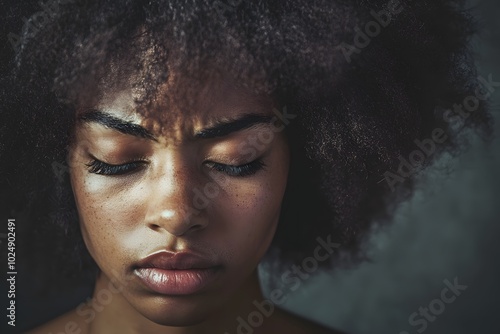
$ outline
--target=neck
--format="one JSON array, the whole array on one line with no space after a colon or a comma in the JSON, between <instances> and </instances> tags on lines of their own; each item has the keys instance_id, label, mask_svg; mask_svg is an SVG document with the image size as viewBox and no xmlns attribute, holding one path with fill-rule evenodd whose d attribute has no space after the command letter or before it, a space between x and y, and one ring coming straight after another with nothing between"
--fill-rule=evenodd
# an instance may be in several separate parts
<instances>
[{"instance_id":1,"label":"neck","mask_svg":"<svg viewBox=\"0 0 500 334\"><path fill-rule=\"evenodd\" d=\"M96 310L95 317L89 325L89 333L158 334L163 334L226 333L230 334L235 333L238 325L238 317L246 318L251 312L255 310L254 301L262 301L264 298L260 286L257 270L256 269L247 280L237 291L231 299L217 312L213 312L213 316L196 325L184 327L172 327L159 325L151 321L140 314L131 306L121 293L112 293L113 297L110 300L106 299L106 306L102 302ZM101 273L97 279L93 295L93 300L98 301L103 298L99 294L100 291L109 290L110 282L108 277Z\"/></svg>"}]
</instances>

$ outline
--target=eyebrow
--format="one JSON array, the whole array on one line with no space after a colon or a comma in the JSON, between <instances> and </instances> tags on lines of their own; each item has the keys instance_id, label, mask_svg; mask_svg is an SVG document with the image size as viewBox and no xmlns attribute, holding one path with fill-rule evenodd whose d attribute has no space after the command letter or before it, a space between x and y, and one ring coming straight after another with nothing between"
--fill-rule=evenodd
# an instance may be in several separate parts
<instances>
[{"instance_id":1,"label":"eyebrow","mask_svg":"<svg viewBox=\"0 0 500 334\"><path fill-rule=\"evenodd\" d=\"M91 110L79 116L79 120L90 123L96 123L104 126L118 131L125 134L157 141L156 137L150 132L145 128L139 125L116 117L107 113L97 110Z\"/></svg>"},{"instance_id":2,"label":"eyebrow","mask_svg":"<svg viewBox=\"0 0 500 334\"><path fill-rule=\"evenodd\" d=\"M223 120L217 121L215 124L208 128L200 130L195 135L196 138L214 138L226 136L234 132L235 132L250 128L256 125L263 124L269 124L273 119L274 117L260 114L248 113L233 119Z\"/></svg>"},{"instance_id":3,"label":"eyebrow","mask_svg":"<svg viewBox=\"0 0 500 334\"><path fill-rule=\"evenodd\" d=\"M273 117L265 115L252 113L248 113L233 119L223 120L217 121L212 125L195 133L196 138L208 139L212 138L223 137L235 132L250 128L260 124L269 124L273 119ZM145 128L137 124L116 117L100 110L90 110L79 116L79 120L90 123L96 123L115 130L125 134L157 141L156 137L149 131Z\"/></svg>"}]
</instances>

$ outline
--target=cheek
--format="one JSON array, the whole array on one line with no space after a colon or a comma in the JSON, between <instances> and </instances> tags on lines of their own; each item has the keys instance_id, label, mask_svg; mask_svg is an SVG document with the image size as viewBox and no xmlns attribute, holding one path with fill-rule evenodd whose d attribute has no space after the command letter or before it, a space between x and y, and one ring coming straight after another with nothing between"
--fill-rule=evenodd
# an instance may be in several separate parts
<instances>
[{"instance_id":1,"label":"cheek","mask_svg":"<svg viewBox=\"0 0 500 334\"><path fill-rule=\"evenodd\" d=\"M116 262L120 258L126 259L127 254L122 253L127 250L127 240L135 239L135 243L143 241L134 235L144 217L144 213L141 209L141 194L144 195L144 190L139 186L123 188L117 188L109 185L105 178L97 178L81 170L75 170L71 176L72 185L79 216L81 230L86 245L93 258L100 265L110 261Z\"/></svg>"},{"instance_id":2,"label":"cheek","mask_svg":"<svg viewBox=\"0 0 500 334\"><path fill-rule=\"evenodd\" d=\"M255 258L258 261L268 248L271 242L278 223L281 205L286 186L288 173L288 157L283 149L266 162L266 169L246 181L239 181L226 188L214 203L211 221L215 223L223 224L226 235L224 241L227 247L233 250L234 254L241 262L245 262L251 258Z\"/></svg>"}]
</instances>

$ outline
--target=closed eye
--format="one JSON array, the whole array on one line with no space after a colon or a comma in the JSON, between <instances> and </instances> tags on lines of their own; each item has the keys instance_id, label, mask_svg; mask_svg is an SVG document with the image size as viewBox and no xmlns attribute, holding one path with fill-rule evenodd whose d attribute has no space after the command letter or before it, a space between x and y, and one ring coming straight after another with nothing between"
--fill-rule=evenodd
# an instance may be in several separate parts
<instances>
[{"instance_id":1,"label":"closed eye","mask_svg":"<svg viewBox=\"0 0 500 334\"><path fill-rule=\"evenodd\" d=\"M97 159L93 159L87 166L90 173L111 176L124 175L142 168L146 162L144 161L135 161L123 164L115 165L106 163ZM209 161L205 163L206 166L215 171L224 173L229 176L236 177L241 177L250 176L255 174L266 166L262 160L258 159L249 163L241 165L230 165Z\"/></svg>"},{"instance_id":2,"label":"closed eye","mask_svg":"<svg viewBox=\"0 0 500 334\"><path fill-rule=\"evenodd\" d=\"M209 161L205 163L207 167L213 170L227 174L228 176L239 177L243 177L253 175L266 166L262 160L258 159L249 163L241 165L230 165Z\"/></svg>"},{"instance_id":3,"label":"closed eye","mask_svg":"<svg viewBox=\"0 0 500 334\"><path fill-rule=\"evenodd\" d=\"M98 174L103 175L122 175L130 173L144 166L145 161L135 161L123 164L115 165L106 163L101 161L97 159L95 159L88 164L87 165L88 169L90 173Z\"/></svg>"}]
</instances>

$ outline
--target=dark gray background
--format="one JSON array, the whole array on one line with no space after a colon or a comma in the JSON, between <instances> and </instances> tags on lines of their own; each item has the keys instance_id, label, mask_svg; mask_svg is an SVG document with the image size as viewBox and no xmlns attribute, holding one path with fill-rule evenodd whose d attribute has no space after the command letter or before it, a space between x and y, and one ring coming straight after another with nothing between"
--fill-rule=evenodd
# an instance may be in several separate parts
<instances>
[{"instance_id":1,"label":"dark gray background","mask_svg":"<svg viewBox=\"0 0 500 334\"><path fill-rule=\"evenodd\" d=\"M500 333L500 287L500 141L497 137L494 142L487 146L476 139L466 153L455 159L444 158L439 161L437 166L424 175L418 191L413 198L401 207L391 225L376 231L368 247L373 260L352 270L343 270L321 275L305 282L303 287L288 295L287 308L323 323L353 333L366 334L371 333L398 334L402 332L417 333L420 326L410 326L408 317L420 307L428 307L432 300L440 297L441 290L445 287L443 280L447 279L452 282L456 276L459 283L468 287L453 303L446 305L445 311L422 332L427 334L438 333ZM500 82L500 0L477 0L469 2L485 31L473 41L477 56L477 63L483 78L492 73L493 81ZM489 102L496 121L495 136L500 132L500 88L496 88ZM442 175L443 165L455 171L448 177Z\"/></svg>"}]
</instances>

